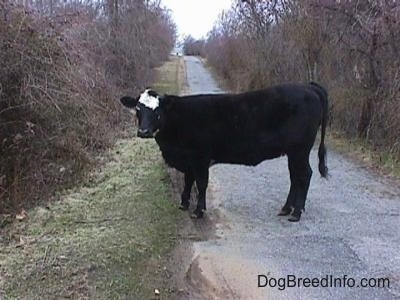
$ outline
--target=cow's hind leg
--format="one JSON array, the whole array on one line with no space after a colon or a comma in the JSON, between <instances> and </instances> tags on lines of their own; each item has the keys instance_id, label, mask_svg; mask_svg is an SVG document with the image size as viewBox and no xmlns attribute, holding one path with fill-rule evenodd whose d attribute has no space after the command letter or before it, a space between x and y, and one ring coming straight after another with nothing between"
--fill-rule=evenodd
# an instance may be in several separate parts
<instances>
[{"instance_id":1,"label":"cow's hind leg","mask_svg":"<svg viewBox=\"0 0 400 300\"><path fill-rule=\"evenodd\" d=\"M184 210L188 210L190 203L190 197L191 191L194 181L194 176L192 172L190 171L186 171L184 174L184 189L181 195L181 203L179 207L179 209Z\"/></svg>"},{"instance_id":2,"label":"cow's hind leg","mask_svg":"<svg viewBox=\"0 0 400 300\"><path fill-rule=\"evenodd\" d=\"M206 210L206 190L207 190L209 174L208 167L208 163L201 166L198 166L195 170L195 179L198 191L198 195L197 206L192 215L193 218L202 218L204 213L204 210Z\"/></svg>"},{"instance_id":3,"label":"cow's hind leg","mask_svg":"<svg viewBox=\"0 0 400 300\"><path fill-rule=\"evenodd\" d=\"M298 153L295 155L289 157L289 167L291 174L291 178L293 178L295 183L296 190L294 200L294 209L288 221L295 222L300 221L301 214L305 207L305 203L307 196L311 178L312 174L312 170L309 161L309 151L308 151L302 155Z\"/></svg>"},{"instance_id":4,"label":"cow's hind leg","mask_svg":"<svg viewBox=\"0 0 400 300\"><path fill-rule=\"evenodd\" d=\"M291 184L287 200L284 206L283 206L278 214L278 216L285 216L289 215L294 207L294 204L296 200L296 184L295 180L291 179Z\"/></svg>"}]
</instances>

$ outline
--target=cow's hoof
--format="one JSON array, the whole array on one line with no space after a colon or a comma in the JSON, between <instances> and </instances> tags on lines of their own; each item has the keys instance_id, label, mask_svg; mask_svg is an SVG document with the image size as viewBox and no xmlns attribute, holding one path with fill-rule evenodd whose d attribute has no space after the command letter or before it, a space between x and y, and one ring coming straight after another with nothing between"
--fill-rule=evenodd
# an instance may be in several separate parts
<instances>
[{"instance_id":1,"label":"cow's hoof","mask_svg":"<svg viewBox=\"0 0 400 300\"><path fill-rule=\"evenodd\" d=\"M292 210L291 208L282 208L280 212L279 211L278 216L286 216L290 214Z\"/></svg>"},{"instance_id":2,"label":"cow's hoof","mask_svg":"<svg viewBox=\"0 0 400 300\"><path fill-rule=\"evenodd\" d=\"M201 210L197 209L191 214L191 218L195 219L199 219L203 218L204 214L205 213Z\"/></svg>"},{"instance_id":3,"label":"cow's hoof","mask_svg":"<svg viewBox=\"0 0 400 300\"><path fill-rule=\"evenodd\" d=\"M300 216L292 216L288 218L288 221L291 222L299 222L300 220Z\"/></svg>"},{"instance_id":4,"label":"cow's hoof","mask_svg":"<svg viewBox=\"0 0 400 300\"><path fill-rule=\"evenodd\" d=\"M178 208L183 211L187 211L189 209L189 205L185 206L187 205L183 205L181 204Z\"/></svg>"},{"instance_id":5,"label":"cow's hoof","mask_svg":"<svg viewBox=\"0 0 400 300\"><path fill-rule=\"evenodd\" d=\"M295 209L292 213L293 214L289 217L288 221L292 222L296 222L300 221L301 213L301 211Z\"/></svg>"}]
</instances>

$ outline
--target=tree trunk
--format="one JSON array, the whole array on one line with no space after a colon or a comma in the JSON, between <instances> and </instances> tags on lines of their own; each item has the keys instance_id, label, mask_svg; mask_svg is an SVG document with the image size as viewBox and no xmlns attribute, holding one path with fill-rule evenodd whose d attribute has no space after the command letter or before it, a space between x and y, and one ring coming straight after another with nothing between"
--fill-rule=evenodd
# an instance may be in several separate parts
<instances>
[{"instance_id":1,"label":"tree trunk","mask_svg":"<svg viewBox=\"0 0 400 300\"><path fill-rule=\"evenodd\" d=\"M359 137L363 139L368 139L369 131L370 126L373 115L374 99L373 97L369 97L367 98L366 98L363 104L360 119L358 125L358 129L357 129Z\"/></svg>"},{"instance_id":2,"label":"tree trunk","mask_svg":"<svg viewBox=\"0 0 400 300\"><path fill-rule=\"evenodd\" d=\"M374 109L375 96L379 87L379 80L376 68L376 55L378 44L377 45L378 35L376 30L376 26L374 26L374 31L371 37L371 44L368 55L369 81L369 85L371 89L372 96L367 97L363 104L360 118L358 126L358 134L360 138L368 139L368 132L372 121Z\"/></svg>"}]
</instances>

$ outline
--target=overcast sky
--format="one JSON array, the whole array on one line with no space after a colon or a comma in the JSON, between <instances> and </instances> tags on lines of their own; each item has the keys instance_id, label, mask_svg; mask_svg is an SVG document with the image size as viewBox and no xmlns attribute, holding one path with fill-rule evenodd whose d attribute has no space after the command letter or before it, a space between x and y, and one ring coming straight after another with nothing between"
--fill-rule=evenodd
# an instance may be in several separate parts
<instances>
[{"instance_id":1,"label":"overcast sky","mask_svg":"<svg viewBox=\"0 0 400 300\"><path fill-rule=\"evenodd\" d=\"M187 35L191 34L194 38L198 39L202 37L206 37L206 35L212 28L214 23L217 19L218 15L225 9L227 9L231 6L232 0L162 0L162 2L167 8L171 9L173 17L178 29L178 36Z\"/></svg>"}]
</instances>

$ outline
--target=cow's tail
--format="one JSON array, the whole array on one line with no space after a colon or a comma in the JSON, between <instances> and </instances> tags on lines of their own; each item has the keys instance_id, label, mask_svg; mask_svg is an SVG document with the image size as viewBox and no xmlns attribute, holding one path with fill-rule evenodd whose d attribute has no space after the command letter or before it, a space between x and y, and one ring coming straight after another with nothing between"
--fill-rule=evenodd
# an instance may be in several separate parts
<instances>
[{"instance_id":1,"label":"cow's tail","mask_svg":"<svg viewBox=\"0 0 400 300\"><path fill-rule=\"evenodd\" d=\"M320 173L322 177L327 178L328 176L327 157L327 153L325 145L325 136L327 123L328 113L328 93L323 87L318 84L314 82L310 82L314 89L318 94L322 105L322 109L321 132L321 136L320 143L318 151L319 163L318 168Z\"/></svg>"}]
</instances>

